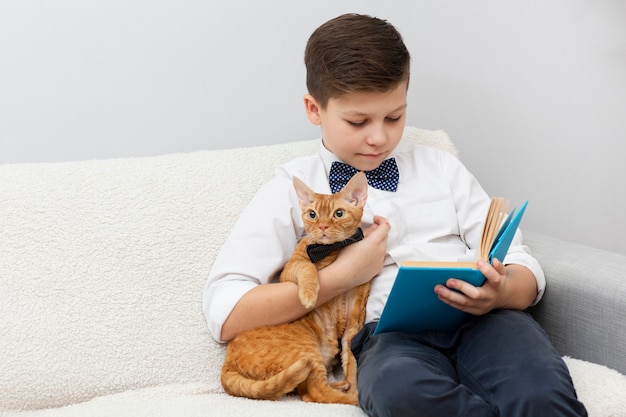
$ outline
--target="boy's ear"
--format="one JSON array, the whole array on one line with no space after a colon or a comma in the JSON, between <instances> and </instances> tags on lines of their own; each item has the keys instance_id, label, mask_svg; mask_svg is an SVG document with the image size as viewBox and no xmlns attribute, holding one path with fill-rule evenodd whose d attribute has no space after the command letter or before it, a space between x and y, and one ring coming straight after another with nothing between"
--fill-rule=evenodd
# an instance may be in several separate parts
<instances>
[{"instance_id":1,"label":"boy's ear","mask_svg":"<svg viewBox=\"0 0 626 417\"><path fill-rule=\"evenodd\" d=\"M308 118L312 124L317 125L321 125L321 119L320 114L321 108L318 103L316 99L310 94L305 94L304 99L305 111Z\"/></svg>"}]
</instances>

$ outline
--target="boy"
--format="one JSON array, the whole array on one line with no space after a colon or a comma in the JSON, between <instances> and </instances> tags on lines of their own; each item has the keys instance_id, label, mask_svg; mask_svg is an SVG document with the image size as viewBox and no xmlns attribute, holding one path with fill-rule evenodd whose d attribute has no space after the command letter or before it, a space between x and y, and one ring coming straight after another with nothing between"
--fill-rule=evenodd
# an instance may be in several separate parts
<instances>
[{"instance_id":1,"label":"boy","mask_svg":"<svg viewBox=\"0 0 626 417\"><path fill-rule=\"evenodd\" d=\"M318 192L327 193L341 189L342 162L367 173L382 168L385 179L371 183L363 220L366 238L343 249L335 262L320 272L319 305L353 287L371 280L372 286L367 308L366 325L351 345L358 362L359 403L369 416L586 416L586 411L576 397L568 370L542 330L523 310L540 299L546 283L538 262L525 251L518 233L504 262L494 261L494 265L478 263L488 281L479 289L455 278L433 289L443 301L473 315L457 332L387 333L372 335L397 271L397 264L407 259L449 260L465 256L477 247L490 198L457 159L443 151L400 142L405 122L410 56L399 33L388 22L363 15L342 15L322 25L310 36L305 53L308 94L304 96L305 112L312 123L321 127L323 141L317 154L279 166L273 179L260 190L242 214L214 264L204 292L204 310L212 334L217 340L228 341L245 329L293 321L307 312L299 301L294 283L273 283L304 231L291 181L296 175Z\"/></svg>"}]
</instances>

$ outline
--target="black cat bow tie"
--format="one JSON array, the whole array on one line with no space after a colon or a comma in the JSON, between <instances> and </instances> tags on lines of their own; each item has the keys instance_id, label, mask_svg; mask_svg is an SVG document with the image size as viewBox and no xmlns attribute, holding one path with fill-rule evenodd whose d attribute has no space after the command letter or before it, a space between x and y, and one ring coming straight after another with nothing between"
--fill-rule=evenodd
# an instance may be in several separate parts
<instances>
[{"instance_id":1,"label":"black cat bow tie","mask_svg":"<svg viewBox=\"0 0 626 417\"><path fill-rule=\"evenodd\" d=\"M307 245L306 250L311 262L315 263L325 258L331 253L336 250L340 249L363 239L364 235L360 227L355 232L351 237L342 241L329 244L313 244Z\"/></svg>"}]
</instances>

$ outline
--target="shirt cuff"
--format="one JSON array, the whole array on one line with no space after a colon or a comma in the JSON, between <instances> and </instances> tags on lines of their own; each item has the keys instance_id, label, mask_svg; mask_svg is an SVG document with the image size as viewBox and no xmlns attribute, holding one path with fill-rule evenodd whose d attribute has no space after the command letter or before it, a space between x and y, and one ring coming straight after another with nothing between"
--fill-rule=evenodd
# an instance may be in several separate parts
<instances>
[{"instance_id":1,"label":"shirt cuff","mask_svg":"<svg viewBox=\"0 0 626 417\"><path fill-rule=\"evenodd\" d=\"M233 281L227 282L215 282L207 287L203 303L203 311L212 337L217 341L222 343L226 342L221 339L221 332L224 323L231 313L235 306L246 293L258 285L255 283L247 280Z\"/></svg>"}]
</instances>

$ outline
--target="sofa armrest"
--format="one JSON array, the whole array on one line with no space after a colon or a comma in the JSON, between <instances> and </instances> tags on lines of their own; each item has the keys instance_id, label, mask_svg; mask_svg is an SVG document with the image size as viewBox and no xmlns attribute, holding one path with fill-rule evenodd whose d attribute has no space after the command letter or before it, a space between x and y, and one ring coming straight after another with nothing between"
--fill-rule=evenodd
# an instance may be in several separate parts
<instances>
[{"instance_id":1,"label":"sofa armrest","mask_svg":"<svg viewBox=\"0 0 626 417\"><path fill-rule=\"evenodd\" d=\"M626 256L561 240L533 232L526 232L524 238L526 243L542 266L546 275L547 287L543 300L529 310L547 332L559 352L564 355L604 365L617 370L626 373L626 270Z\"/></svg>"}]
</instances>

